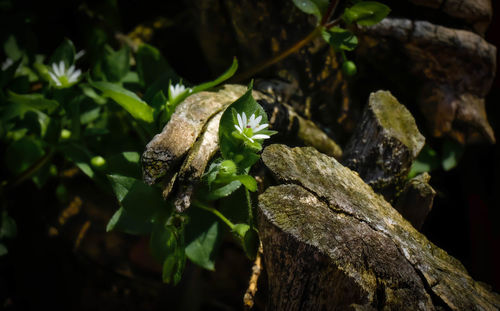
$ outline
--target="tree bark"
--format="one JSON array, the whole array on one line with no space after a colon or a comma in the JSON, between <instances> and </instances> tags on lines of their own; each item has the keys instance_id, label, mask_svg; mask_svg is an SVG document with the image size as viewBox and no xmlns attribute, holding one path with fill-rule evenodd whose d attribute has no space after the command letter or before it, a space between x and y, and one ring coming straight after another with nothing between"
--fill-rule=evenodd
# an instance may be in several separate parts
<instances>
[{"instance_id":1,"label":"tree bark","mask_svg":"<svg viewBox=\"0 0 500 311\"><path fill-rule=\"evenodd\" d=\"M312 148L291 148L281 145L271 145L264 150L262 157L264 163L281 185L268 188L259 198L259 230L263 245L270 290L268 304L268 310L495 310L500 308L500 295L490 291L480 283L473 280L459 262L426 239L388 203L378 195L355 173L332 158L322 154Z\"/></svg>"},{"instance_id":2,"label":"tree bark","mask_svg":"<svg viewBox=\"0 0 500 311\"><path fill-rule=\"evenodd\" d=\"M360 122L347 146L344 151L343 164L359 173L360 177L377 192L383 194L386 199L390 201L398 195L413 162L425 143L425 139L420 133L410 112L402 105L387 91L379 91L371 94Z\"/></svg>"}]
</instances>

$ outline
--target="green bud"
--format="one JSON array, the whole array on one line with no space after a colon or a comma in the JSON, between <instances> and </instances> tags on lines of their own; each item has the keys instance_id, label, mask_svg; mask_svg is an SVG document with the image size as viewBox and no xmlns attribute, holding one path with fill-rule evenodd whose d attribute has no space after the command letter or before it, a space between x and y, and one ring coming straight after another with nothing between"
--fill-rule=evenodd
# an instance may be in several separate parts
<instances>
[{"instance_id":1,"label":"green bud","mask_svg":"<svg viewBox=\"0 0 500 311\"><path fill-rule=\"evenodd\" d=\"M62 129L60 135L61 139L65 140L70 138L72 134L71 131L70 131L66 129Z\"/></svg>"},{"instance_id":2,"label":"green bud","mask_svg":"<svg viewBox=\"0 0 500 311\"><path fill-rule=\"evenodd\" d=\"M105 166L106 165L106 161L103 157L99 156L96 156L91 159L91 165L97 168L101 168Z\"/></svg>"},{"instance_id":3,"label":"green bud","mask_svg":"<svg viewBox=\"0 0 500 311\"><path fill-rule=\"evenodd\" d=\"M236 173L237 168L235 163L231 160L224 160L220 165L219 175L223 177L228 176L230 176Z\"/></svg>"},{"instance_id":4,"label":"green bud","mask_svg":"<svg viewBox=\"0 0 500 311\"><path fill-rule=\"evenodd\" d=\"M350 61L344 61L342 65L342 69L345 75L346 74L348 76L352 76L356 74L357 72L357 68L354 62Z\"/></svg>"}]
</instances>

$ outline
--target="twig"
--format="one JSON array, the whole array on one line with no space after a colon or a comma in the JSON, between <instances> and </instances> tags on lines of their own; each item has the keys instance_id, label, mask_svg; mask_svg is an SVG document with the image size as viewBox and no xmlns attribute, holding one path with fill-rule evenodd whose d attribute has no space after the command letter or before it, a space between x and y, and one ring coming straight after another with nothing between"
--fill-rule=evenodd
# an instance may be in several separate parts
<instances>
[{"instance_id":1,"label":"twig","mask_svg":"<svg viewBox=\"0 0 500 311\"><path fill-rule=\"evenodd\" d=\"M249 285L244 296L244 309L249 310L253 307L255 295L257 291L257 286L259 277L263 268L262 265L261 255L263 254L262 244L261 244L252 268L252 274L249 283Z\"/></svg>"}]
</instances>

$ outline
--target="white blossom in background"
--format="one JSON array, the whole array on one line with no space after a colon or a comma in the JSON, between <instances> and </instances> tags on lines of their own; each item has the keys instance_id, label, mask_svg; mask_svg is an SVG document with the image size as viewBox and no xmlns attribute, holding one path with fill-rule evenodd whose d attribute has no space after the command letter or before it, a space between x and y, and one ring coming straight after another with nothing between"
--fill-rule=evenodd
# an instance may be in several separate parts
<instances>
[{"instance_id":1,"label":"white blossom in background","mask_svg":"<svg viewBox=\"0 0 500 311\"><path fill-rule=\"evenodd\" d=\"M81 74L81 70L75 70L75 66L73 65L68 68L66 68L64 61L60 61L59 64L53 63L52 66L52 70L48 72L53 82L58 86L69 86L72 84L77 82Z\"/></svg>"},{"instance_id":2,"label":"white blossom in background","mask_svg":"<svg viewBox=\"0 0 500 311\"><path fill-rule=\"evenodd\" d=\"M186 88L185 86L180 83L179 84L173 85L171 84L169 87L169 91L170 99L173 100L178 96L186 91L186 90L189 92L193 91L189 88Z\"/></svg>"},{"instance_id":3,"label":"white blossom in background","mask_svg":"<svg viewBox=\"0 0 500 311\"><path fill-rule=\"evenodd\" d=\"M241 115L238 112L237 116L238 124L234 125L238 132L244 137L253 143L255 139L267 139L271 136L264 134L257 134L261 131L265 129L270 125L266 124L259 124L262 119L262 116L255 117L255 114L252 114L248 120L244 111Z\"/></svg>"},{"instance_id":4,"label":"white blossom in background","mask_svg":"<svg viewBox=\"0 0 500 311\"><path fill-rule=\"evenodd\" d=\"M77 53L76 53L74 58L75 60L75 62L81 58L86 54L85 50L81 50Z\"/></svg>"},{"instance_id":5,"label":"white blossom in background","mask_svg":"<svg viewBox=\"0 0 500 311\"><path fill-rule=\"evenodd\" d=\"M14 62L11 58L7 58L2 64L1 66L1 70L4 71L10 67Z\"/></svg>"}]
</instances>

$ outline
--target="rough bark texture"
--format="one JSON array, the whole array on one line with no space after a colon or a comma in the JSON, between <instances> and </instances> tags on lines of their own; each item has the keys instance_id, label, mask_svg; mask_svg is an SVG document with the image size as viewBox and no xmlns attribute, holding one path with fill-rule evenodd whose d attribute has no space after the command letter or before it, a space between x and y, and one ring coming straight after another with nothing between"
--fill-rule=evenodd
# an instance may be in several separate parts
<instances>
[{"instance_id":1,"label":"rough bark texture","mask_svg":"<svg viewBox=\"0 0 500 311\"><path fill-rule=\"evenodd\" d=\"M407 220L417 229L421 228L428 214L432 208L433 201L436 194L436 192L428 182L430 181L430 175L427 173L423 173L411 179L406 184L402 192L397 199L394 206L400 213Z\"/></svg>"},{"instance_id":2,"label":"rough bark texture","mask_svg":"<svg viewBox=\"0 0 500 311\"><path fill-rule=\"evenodd\" d=\"M179 105L172 117L161 133L156 135L148 144L142 158L144 179L149 185L161 180L163 184L163 195L165 199L173 194L175 207L180 213L189 207L195 188L213 155L218 151L218 128L221 115L224 109L245 93L248 88L240 85L227 85L215 92L203 92L192 95ZM297 143L313 146L329 155L339 157L342 153L341 148L313 123L305 120L294 112L288 105L277 102L270 96L258 91L253 91L252 96L266 108L270 117L270 128L280 131L282 137Z\"/></svg>"},{"instance_id":3,"label":"rough bark texture","mask_svg":"<svg viewBox=\"0 0 500 311\"><path fill-rule=\"evenodd\" d=\"M382 198L378 195L354 172L338 163L335 159L324 155L311 148L289 148L282 145L271 145L264 150L262 157L264 163L283 185L268 188L259 198L259 229L262 240L270 290L268 310L494 310L500 308L500 297L472 279L458 261L431 243Z\"/></svg>"},{"instance_id":4,"label":"rough bark texture","mask_svg":"<svg viewBox=\"0 0 500 311\"><path fill-rule=\"evenodd\" d=\"M349 134L354 127L367 91L388 88L409 106L420 107L432 136L437 137L450 136L464 144L480 141L494 142L495 138L486 117L483 99L489 90L494 77L496 65L496 49L481 37L492 16L491 0L417 0L399 1L395 0L386 2L394 9L391 15L402 18L387 18L379 24L360 30L358 47L354 52L359 71L357 77L346 82L338 66L339 62L322 39L315 40L298 52L259 74L262 78L279 77L295 83L299 91L294 96L294 109L304 116L310 111L312 118L329 127L336 134ZM293 6L292 2L276 2L260 0L197 1L185 0L195 4L194 17L199 23L196 27L201 46L214 72L218 72L227 67L227 60L237 53L243 71L254 66L289 47L307 35L314 27L315 21ZM415 3L414 10L408 10L408 2ZM408 90L408 85L412 85L412 90ZM215 33L212 29L222 30ZM408 96L403 99L400 94Z\"/></svg>"},{"instance_id":5,"label":"rough bark texture","mask_svg":"<svg viewBox=\"0 0 500 311\"><path fill-rule=\"evenodd\" d=\"M477 32L483 35L491 22L492 14L491 0L416 0L410 0L412 3L423 6L435 9L438 9L447 15L451 17L463 20L468 24Z\"/></svg>"},{"instance_id":6,"label":"rough bark texture","mask_svg":"<svg viewBox=\"0 0 500 311\"><path fill-rule=\"evenodd\" d=\"M484 140L494 143L495 139L492 129L487 120L484 104L484 99L490 89L496 71L496 48L474 32L449 28L432 24L428 22L394 18L386 18L381 23L360 30L360 48L355 52L367 58L371 57L370 62L385 70L388 76L401 76L401 70L408 70L414 78L407 82L415 84L418 105L426 118L431 132L436 137L448 135L463 143ZM405 64L403 68L394 64Z\"/></svg>"},{"instance_id":7,"label":"rough bark texture","mask_svg":"<svg viewBox=\"0 0 500 311\"><path fill-rule=\"evenodd\" d=\"M404 180L408 174L412 163L425 143L425 139L420 133L410 112L402 105L387 91L378 91L370 95L368 103L365 108L361 121L345 149L343 163L350 168L359 173L360 177L377 192L383 194L386 199L391 200L397 195Z\"/></svg>"}]
</instances>

